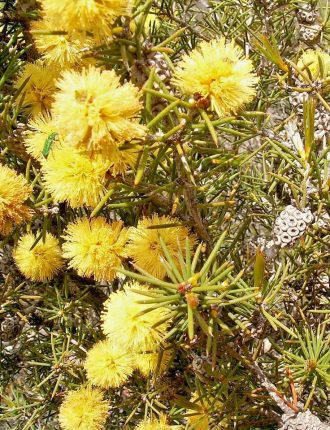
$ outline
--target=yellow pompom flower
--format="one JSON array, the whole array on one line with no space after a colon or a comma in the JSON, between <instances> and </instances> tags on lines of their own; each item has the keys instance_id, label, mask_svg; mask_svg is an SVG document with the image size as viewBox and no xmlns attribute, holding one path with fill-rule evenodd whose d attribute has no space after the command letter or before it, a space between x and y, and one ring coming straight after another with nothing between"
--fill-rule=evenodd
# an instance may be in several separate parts
<instances>
[{"instance_id":1,"label":"yellow pompom flower","mask_svg":"<svg viewBox=\"0 0 330 430\"><path fill-rule=\"evenodd\" d=\"M173 353L169 350L163 350L165 351L155 352L136 353L134 357L135 364L135 368L140 371L140 372L145 378L157 372L157 375L163 374L167 370Z\"/></svg>"},{"instance_id":2,"label":"yellow pompom flower","mask_svg":"<svg viewBox=\"0 0 330 430\"><path fill-rule=\"evenodd\" d=\"M313 80L320 79L324 79L330 76L330 55L322 50L315 50L309 49L303 53L298 62L298 66L308 77L309 75L306 70L308 67ZM320 67L320 62L322 65L323 71Z\"/></svg>"},{"instance_id":3,"label":"yellow pompom flower","mask_svg":"<svg viewBox=\"0 0 330 430\"><path fill-rule=\"evenodd\" d=\"M63 78L58 82L59 90L56 94L52 112L57 126L68 142L87 152L89 156L100 154L111 159L113 155L113 145L119 145L134 138L143 138L146 128L138 123L138 116L141 109L140 94L138 89L130 83L120 85L119 79L114 71L101 70L91 66L87 69L85 68L80 72L71 70L63 73Z\"/></svg>"},{"instance_id":4,"label":"yellow pompom flower","mask_svg":"<svg viewBox=\"0 0 330 430\"><path fill-rule=\"evenodd\" d=\"M168 315L169 311L167 308L161 307L145 313L141 315L141 312L148 310L150 305L138 303L142 299L141 295L132 291L134 289L142 290L148 288L137 283L133 283L123 290L112 293L110 297L104 304L104 311L102 315L103 325L103 331L110 341L117 345L124 350L134 352L145 352L156 351L159 345L167 331L168 323L164 322L156 327L153 326Z\"/></svg>"},{"instance_id":5,"label":"yellow pompom flower","mask_svg":"<svg viewBox=\"0 0 330 430\"><path fill-rule=\"evenodd\" d=\"M105 192L105 176L108 169L108 164L100 159L91 160L89 157L80 153L77 149L68 147L55 150L42 163L43 179L46 189L53 197L56 202L63 202L67 201L71 207L76 208L85 205L94 207L99 203Z\"/></svg>"},{"instance_id":6,"label":"yellow pompom flower","mask_svg":"<svg viewBox=\"0 0 330 430\"><path fill-rule=\"evenodd\" d=\"M174 260L176 260L176 256L180 248L185 250L185 242L188 237L192 249L195 242L194 236L190 234L189 229L181 225L170 227L165 225L174 224L181 224L178 219L167 216L162 216L154 215L150 218L144 218L139 221L136 228L131 228L129 234L129 244L127 248L127 253L137 265L159 279L166 277L166 271L162 262L165 257L161 245L160 239L161 237ZM155 227L159 225L159 229Z\"/></svg>"},{"instance_id":7,"label":"yellow pompom flower","mask_svg":"<svg viewBox=\"0 0 330 430\"><path fill-rule=\"evenodd\" d=\"M23 69L15 83L15 88L20 88L27 79L27 81L18 98L18 103L22 101L22 107L26 112L34 117L40 114L45 114L49 112L54 99L54 93L56 89L55 82L58 76L58 70L54 67L47 67L34 63L27 63Z\"/></svg>"},{"instance_id":8,"label":"yellow pompom flower","mask_svg":"<svg viewBox=\"0 0 330 430\"><path fill-rule=\"evenodd\" d=\"M25 277L33 281L39 281L41 282L53 279L63 265L63 261L61 255L61 249L58 241L52 234L47 233L44 242L41 238L36 245L31 249L40 233L39 231L36 235L29 233L21 237L15 250L13 255L16 265Z\"/></svg>"},{"instance_id":9,"label":"yellow pompom flower","mask_svg":"<svg viewBox=\"0 0 330 430\"><path fill-rule=\"evenodd\" d=\"M135 430L173 430L178 429L183 427L179 426L172 426L168 424L167 425L167 420L165 415L161 414L159 418L153 418L146 420L142 421L136 428L135 426Z\"/></svg>"},{"instance_id":10,"label":"yellow pompom flower","mask_svg":"<svg viewBox=\"0 0 330 430\"><path fill-rule=\"evenodd\" d=\"M97 388L93 389L90 387L83 387L78 390L74 391L73 390L68 392L60 408L59 416L59 420L62 430L103 430L108 414L109 406L107 401L103 400L103 394L101 390Z\"/></svg>"},{"instance_id":11,"label":"yellow pompom flower","mask_svg":"<svg viewBox=\"0 0 330 430\"><path fill-rule=\"evenodd\" d=\"M122 259L125 255L124 249L127 239L127 229L123 228L123 223L120 221L116 221L109 224L103 217L99 217L91 219L83 218L69 224L64 237L66 241L63 245L64 257L71 260L69 266L77 271L78 275L84 277L93 277L97 281L105 280L110 281L116 277L118 268L121 267Z\"/></svg>"},{"instance_id":12,"label":"yellow pompom flower","mask_svg":"<svg viewBox=\"0 0 330 430\"><path fill-rule=\"evenodd\" d=\"M31 129L27 132L24 143L27 151L32 157L39 161L45 159L42 153L45 146L46 141L49 137L54 136L54 137L50 152L51 152L58 146L59 140L55 126L51 119L48 115L41 115L30 121L29 125Z\"/></svg>"},{"instance_id":13,"label":"yellow pompom flower","mask_svg":"<svg viewBox=\"0 0 330 430\"><path fill-rule=\"evenodd\" d=\"M236 113L243 105L251 101L256 94L256 86L258 79L253 72L253 65L251 61L245 57L241 48L236 45L234 41L227 43L223 37L221 39L208 42L203 42L188 55L184 55L182 59L177 65L173 82L186 94L197 95L210 100L212 110L216 111L219 116L224 116L232 113Z\"/></svg>"},{"instance_id":14,"label":"yellow pompom flower","mask_svg":"<svg viewBox=\"0 0 330 430\"><path fill-rule=\"evenodd\" d=\"M31 211L25 203L29 196L32 190L23 175L17 173L8 167L0 164L0 234L7 235L11 232L15 225L19 225L31 218Z\"/></svg>"},{"instance_id":15,"label":"yellow pompom flower","mask_svg":"<svg viewBox=\"0 0 330 430\"><path fill-rule=\"evenodd\" d=\"M61 20L56 20L46 17L43 19L38 21L34 21L31 26L31 31L37 50L41 54L44 61L49 65L53 65L63 67L67 67L82 63L81 62L82 53L91 46L92 42L90 38L84 38L78 37L78 33L52 34L55 31L63 31Z\"/></svg>"},{"instance_id":16,"label":"yellow pompom flower","mask_svg":"<svg viewBox=\"0 0 330 430\"><path fill-rule=\"evenodd\" d=\"M139 151L134 149L127 149L123 150L117 147L115 147L113 152L113 156L111 157L110 166L110 170L113 176L119 175L124 173L131 168L134 168L137 162Z\"/></svg>"},{"instance_id":17,"label":"yellow pompom flower","mask_svg":"<svg viewBox=\"0 0 330 430\"><path fill-rule=\"evenodd\" d=\"M133 372L133 364L134 364L132 356L129 352L117 347L118 346L108 340L97 342L92 349L88 351L84 366L86 371L88 380L94 385L98 386L105 389L119 387L124 383Z\"/></svg>"},{"instance_id":18,"label":"yellow pompom flower","mask_svg":"<svg viewBox=\"0 0 330 430\"><path fill-rule=\"evenodd\" d=\"M118 17L124 15L130 15L134 0L62 0L59 2L54 2L54 0L42 0L41 2L45 15L61 22L64 29L70 32L78 30L84 33L92 33L94 38L98 40L112 35L112 31L111 26Z\"/></svg>"}]
</instances>

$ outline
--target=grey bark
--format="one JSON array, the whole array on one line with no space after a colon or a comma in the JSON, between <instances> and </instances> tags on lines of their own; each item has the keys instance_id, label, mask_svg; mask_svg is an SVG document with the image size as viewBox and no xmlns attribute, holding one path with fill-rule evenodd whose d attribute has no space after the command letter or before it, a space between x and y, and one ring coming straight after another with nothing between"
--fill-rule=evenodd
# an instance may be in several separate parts
<instances>
[{"instance_id":1,"label":"grey bark","mask_svg":"<svg viewBox=\"0 0 330 430\"><path fill-rule=\"evenodd\" d=\"M330 426L322 422L314 415L309 411L304 412L300 412L294 415L290 415L284 414L281 419L284 425L278 430L330 430Z\"/></svg>"}]
</instances>

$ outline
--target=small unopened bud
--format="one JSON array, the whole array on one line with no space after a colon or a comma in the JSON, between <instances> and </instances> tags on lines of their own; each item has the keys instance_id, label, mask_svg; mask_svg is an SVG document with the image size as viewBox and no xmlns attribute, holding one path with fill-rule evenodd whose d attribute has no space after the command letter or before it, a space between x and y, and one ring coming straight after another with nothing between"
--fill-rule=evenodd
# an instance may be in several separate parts
<instances>
[{"instance_id":1,"label":"small unopened bud","mask_svg":"<svg viewBox=\"0 0 330 430\"><path fill-rule=\"evenodd\" d=\"M199 304L199 300L197 295L193 293L187 293L185 296L187 303L190 307L190 308L195 309L197 308Z\"/></svg>"},{"instance_id":2,"label":"small unopened bud","mask_svg":"<svg viewBox=\"0 0 330 430\"><path fill-rule=\"evenodd\" d=\"M212 318L217 318L219 315L219 309L217 305L212 305L211 308L210 314Z\"/></svg>"}]
</instances>

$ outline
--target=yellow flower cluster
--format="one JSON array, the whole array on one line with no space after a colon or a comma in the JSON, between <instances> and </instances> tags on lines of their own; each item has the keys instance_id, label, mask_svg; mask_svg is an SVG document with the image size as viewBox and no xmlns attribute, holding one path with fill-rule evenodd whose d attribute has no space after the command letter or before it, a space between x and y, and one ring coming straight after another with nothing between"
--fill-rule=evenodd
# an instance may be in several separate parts
<instances>
[{"instance_id":1,"label":"yellow flower cluster","mask_svg":"<svg viewBox=\"0 0 330 430\"><path fill-rule=\"evenodd\" d=\"M167 420L165 415L161 414L159 418L151 418L143 421L134 429L137 430L173 430L178 429L183 427L173 426L167 424Z\"/></svg>"},{"instance_id":2,"label":"yellow flower cluster","mask_svg":"<svg viewBox=\"0 0 330 430\"><path fill-rule=\"evenodd\" d=\"M78 274L83 277L93 277L98 281L105 280L110 281L114 279L116 275L116 271L121 265L122 258L125 257L124 248L127 238L127 229L123 228L123 223L120 221L109 224L103 217L92 218L91 221L86 218L82 218L68 225L64 238L66 241L63 246L63 254L65 258L70 259L69 267L76 269Z\"/></svg>"},{"instance_id":3,"label":"yellow flower cluster","mask_svg":"<svg viewBox=\"0 0 330 430\"><path fill-rule=\"evenodd\" d=\"M149 305L139 303L142 296L134 290L141 291L147 290L147 287L134 283L122 290L112 294L109 299L105 303L105 309L102 316L103 322L103 332L112 342L119 346L124 350L132 352L140 352L155 351L158 347L167 329L167 323L163 323L154 328L153 326L168 315L168 309L160 307L150 311Z\"/></svg>"},{"instance_id":4,"label":"yellow flower cluster","mask_svg":"<svg viewBox=\"0 0 330 430\"><path fill-rule=\"evenodd\" d=\"M209 99L212 109L221 117L232 113L236 113L245 104L251 101L256 93L256 86L258 79L253 72L253 65L252 61L246 58L241 48L236 45L233 41L226 43L225 38L208 42L203 42L187 56L186 54L178 64L173 82L185 93Z\"/></svg>"},{"instance_id":5,"label":"yellow flower cluster","mask_svg":"<svg viewBox=\"0 0 330 430\"><path fill-rule=\"evenodd\" d=\"M41 0L41 19L34 21L31 27L31 32L35 41L35 45L45 62L50 65L69 66L87 64L93 61L92 57L88 56L84 59L84 55L97 43L104 42L112 38L112 29L118 17L131 14L133 1L127 0L61 0L59 3L52 0Z\"/></svg>"},{"instance_id":6,"label":"yellow flower cluster","mask_svg":"<svg viewBox=\"0 0 330 430\"><path fill-rule=\"evenodd\" d=\"M43 177L46 189L53 197L55 202L68 202L72 208L80 207L83 203L89 206L96 206L105 193L106 173L108 169L108 165L101 158L93 160L81 153L76 148L63 148L61 151L55 151L49 155L47 159L42 162Z\"/></svg>"},{"instance_id":7,"label":"yellow flower cluster","mask_svg":"<svg viewBox=\"0 0 330 430\"><path fill-rule=\"evenodd\" d=\"M95 207L103 197L108 183L106 178L122 174L136 165L139 151L129 148L122 148L125 143L143 139L146 132L145 126L141 125L139 115L142 106L138 89L130 83L120 84L119 78L114 71L102 70L90 66L81 70L67 70L59 77L58 69L38 64L27 64L16 83L16 88L22 88L20 102L33 118L30 122L30 129L25 138L26 151L41 163L44 182L47 190L57 203L66 202L73 208L81 207L85 205Z\"/></svg>"},{"instance_id":8,"label":"yellow flower cluster","mask_svg":"<svg viewBox=\"0 0 330 430\"><path fill-rule=\"evenodd\" d=\"M14 259L20 271L28 278L34 281L44 281L52 279L59 271L63 264L60 247L57 239L51 234L47 232L45 239L41 239L41 232L38 232L37 236L31 233L22 236L14 253Z\"/></svg>"},{"instance_id":9,"label":"yellow flower cluster","mask_svg":"<svg viewBox=\"0 0 330 430\"><path fill-rule=\"evenodd\" d=\"M189 233L189 229L181 225L178 219L165 216L154 215L150 218L144 218L140 219L136 228L131 228L129 235L129 243L127 248L127 252L137 266L154 276L162 280L166 275L166 270L163 261L165 257L163 249L161 244L164 243L172 256L176 257L180 249L184 249L187 236L192 249L196 241L194 236Z\"/></svg>"},{"instance_id":10,"label":"yellow flower cluster","mask_svg":"<svg viewBox=\"0 0 330 430\"><path fill-rule=\"evenodd\" d=\"M60 408L59 421L63 430L99 430L103 429L108 415L109 408L108 403L103 398L103 394L101 390L97 388L92 389L91 387L83 387L76 391L69 391L67 394L65 399Z\"/></svg>"},{"instance_id":11,"label":"yellow flower cluster","mask_svg":"<svg viewBox=\"0 0 330 430\"><path fill-rule=\"evenodd\" d=\"M88 353L85 363L85 367L88 379L95 385L106 389L112 387L120 387L132 373L134 368L133 355L128 353L117 346L114 342L110 342L108 339L97 343Z\"/></svg>"},{"instance_id":12,"label":"yellow flower cluster","mask_svg":"<svg viewBox=\"0 0 330 430\"><path fill-rule=\"evenodd\" d=\"M58 83L59 90L56 94L52 112L57 127L65 137L65 142L78 148L92 157L101 154L111 162L113 152L122 144L135 138L143 138L145 133L145 127L139 124L139 113L142 108L138 89L130 83L120 85L119 79L114 71L102 70L93 67L77 72L72 70L64 72Z\"/></svg>"},{"instance_id":13,"label":"yellow flower cluster","mask_svg":"<svg viewBox=\"0 0 330 430\"><path fill-rule=\"evenodd\" d=\"M168 368L170 364L172 357L172 351L169 349L164 349L154 352L135 353L134 357L135 361L135 368L143 375L141 376L147 377L155 373L159 374L163 374Z\"/></svg>"},{"instance_id":14,"label":"yellow flower cluster","mask_svg":"<svg viewBox=\"0 0 330 430\"><path fill-rule=\"evenodd\" d=\"M49 114L54 99L54 95L56 88L55 82L59 75L59 71L57 67L50 68L39 62L35 63L27 63L24 67L15 83L15 87L20 91L20 95L18 98L18 102L22 107L25 112L33 117L36 117L41 114Z\"/></svg>"},{"instance_id":15,"label":"yellow flower cluster","mask_svg":"<svg viewBox=\"0 0 330 430\"><path fill-rule=\"evenodd\" d=\"M17 226L30 219L31 215L31 211L26 204L26 202L31 192L31 188L24 177L6 166L0 165L0 234L5 235L10 234L14 227Z\"/></svg>"},{"instance_id":16,"label":"yellow flower cluster","mask_svg":"<svg viewBox=\"0 0 330 430\"><path fill-rule=\"evenodd\" d=\"M96 207L106 191L107 177L123 174L135 166L138 156L138 151L130 148L122 148L125 143L145 138L146 128L139 123L139 114L142 107L139 90L130 83L121 85L115 71L100 70L92 66L78 70L67 70L60 76L56 68L49 72L50 68L39 64L27 64L16 83L16 88L22 88L20 102L33 118L30 123L30 129L25 138L26 151L41 163L46 188L57 203L66 202L73 208L85 206Z\"/></svg>"},{"instance_id":17,"label":"yellow flower cluster","mask_svg":"<svg viewBox=\"0 0 330 430\"><path fill-rule=\"evenodd\" d=\"M87 34L92 34L94 38L98 41L112 36L112 27L115 21L119 16L130 15L133 4L133 0L61 0L61 2L55 2L52 0L41 0L44 15L54 21L55 23L60 22L63 29L71 35L79 34L82 38Z\"/></svg>"},{"instance_id":18,"label":"yellow flower cluster","mask_svg":"<svg viewBox=\"0 0 330 430\"><path fill-rule=\"evenodd\" d=\"M100 282L111 282L118 277L127 258L135 268L163 280L168 274L164 256L169 253L176 265L180 250L189 247L193 250L196 240L187 228L175 217L156 215L139 219L135 227L126 227L122 221L98 216L89 218L87 207L96 208L102 199L106 196L114 176L123 175L135 166L140 153L135 149L146 137L147 127L141 123L142 92L130 82L123 82L114 70L97 67L95 61L86 54L98 44L112 40L114 27L119 17L131 15L134 0L40 0L41 10L40 19L32 24L31 31L42 60L24 66L15 84L18 94L17 102L29 117L29 130L25 137L26 151L39 165L43 192L56 203L69 205L74 211L61 239L43 231L29 232L20 237L13 255L16 265L24 276L37 283L52 280L64 266L64 262L80 276ZM63 430L100 430L104 427L108 414L108 406L102 390L121 387L136 370L145 377L165 372L172 360L172 352L166 341L171 316L170 308L161 306L155 307L142 301L143 293L150 294L148 286L135 282L119 287L104 304L102 316L102 329L105 339L98 342L87 352L84 367L89 385L68 392L60 409L59 421ZM253 72L253 64L236 44L222 39L202 43L176 65L174 83L186 94L205 99L218 116L235 114L256 95L257 76ZM32 190L23 177L6 167L0 166L0 234L7 234L32 216L26 202ZM138 424L135 430L172 430L178 427L168 425L165 415L158 418L149 418ZM208 428L207 414L196 399L192 399L202 410L187 420L197 429ZM316 79L320 73L315 58L306 53L301 60L304 66L306 61ZM322 57L323 61L328 65L328 58Z\"/></svg>"},{"instance_id":19,"label":"yellow flower cluster","mask_svg":"<svg viewBox=\"0 0 330 430\"><path fill-rule=\"evenodd\" d=\"M113 27L120 16L130 16L134 4L133 0L64 0L60 2L49 0L40 0L40 19L33 22L30 29L41 58L35 63L27 63L22 69L15 83L18 93L17 102L31 118L25 142L27 152L42 164L42 173L46 189L57 203L67 202L71 207L96 206L105 193L109 177L123 174L134 167L138 158L139 151L122 146L128 142L144 139L146 128L140 124L141 93L135 86L128 82L122 85L119 78L113 70L105 70L95 67L95 62L92 57L85 56L93 46L111 40Z\"/></svg>"},{"instance_id":20,"label":"yellow flower cluster","mask_svg":"<svg viewBox=\"0 0 330 430\"><path fill-rule=\"evenodd\" d=\"M40 162L46 158L42 154L46 141L50 136L54 136L53 143L49 151L51 154L53 150L59 146L59 138L56 129L55 125L52 121L50 115L44 114L46 115L41 115L30 121L30 129L27 133L25 139L25 145L27 153Z\"/></svg>"},{"instance_id":21,"label":"yellow flower cluster","mask_svg":"<svg viewBox=\"0 0 330 430\"><path fill-rule=\"evenodd\" d=\"M156 372L160 374L168 368L172 355L171 349L163 344L169 325L170 317L170 310L161 306L153 310L148 304L141 303L141 292L148 292L148 287L137 283L133 283L112 294L104 305L104 311L102 315L103 329L106 339L97 343L88 351L84 365L90 386L80 388L78 391L69 391L60 409L60 426L65 430L82 429L102 429L107 416L107 406L101 390L122 386L136 369L145 377ZM124 251L128 236L128 230L124 228L122 222L116 221L109 223L101 216L93 219L81 218L69 224L64 239L63 256L70 259L69 265L77 270L78 274L82 276L93 277L97 280L105 279L112 280L126 255ZM63 265L61 251L57 240L49 233L44 239L39 237L40 232L35 235L31 234L24 235L19 242L14 255L15 261L22 273L32 280L43 281L54 276ZM140 423L137 428L155 428L156 425L165 430L177 428L167 424L165 416ZM179 239L181 233L189 234L188 230L175 226L171 236L164 235L163 239L171 252L170 244L174 241L173 234ZM144 222L150 225L177 223L177 220L165 217L157 217ZM153 254L153 249L147 248L141 252ZM159 235L152 239L159 244Z\"/></svg>"},{"instance_id":22,"label":"yellow flower cluster","mask_svg":"<svg viewBox=\"0 0 330 430\"><path fill-rule=\"evenodd\" d=\"M141 266L162 277L166 275L162 265L163 252L161 246L161 239L175 260L180 245L184 247L187 236L193 247L195 240L187 228L177 225L175 227L161 228L161 226L172 223L179 224L177 219L164 216L160 217L146 218L135 228L126 229L121 221L108 222L103 216L90 219L86 217L79 218L68 224L63 239L62 252L56 238L49 234L43 239L40 232L35 235L31 233L22 237L18 244L15 255L15 261L20 270L27 278L37 281L43 281L52 279L63 265L62 257L68 260L68 266L76 270L79 276L93 278L97 281L111 281L118 276L118 271L127 257L140 262ZM1 231L6 233L11 230L14 224L19 224L30 217L30 209L23 203L29 194L30 190L24 179L6 167L0 167L0 198L0 209L4 214L0 223ZM72 189L71 198L72 205L83 190L78 186ZM67 188L51 190L55 193L65 193L70 194L70 187L74 186L67 177ZM133 300L131 307L127 306L127 315L133 316L136 308ZM89 184L90 194L88 198L94 198L98 188ZM122 291L118 296L114 294L114 299L126 301L126 293ZM63 166L71 161L69 152L66 158L62 159ZM154 265L152 270L146 265L154 259ZM55 169L49 173L55 176L61 173ZM80 185L89 179L82 177ZM159 262L154 257L156 247ZM78 156L73 162L78 163L80 160ZM13 176L13 184L7 182ZM140 236L145 239L139 245ZM118 331L122 324L118 321ZM117 315L125 318L124 313ZM155 227L160 227L147 229L146 226ZM129 330L124 334L129 337ZM62 174L66 174L65 166ZM110 308L117 306L112 304ZM145 357L146 360L152 359ZM153 316L152 312L149 317Z\"/></svg>"},{"instance_id":23,"label":"yellow flower cluster","mask_svg":"<svg viewBox=\"0 0 330 430\"><path fill-rule=\"evenodd\" d=\"M60 422L63 430L88 429L92 430L101 428L104 418L105 408L100 389L118 388L124 384L135 369L140 370L142 374L147 376L159 367L161 373L167 366L171 355L169 351L157 352L168 328L169 310L162 307L153 309L148 305L141 303L141 296L137 291L147 291L148 287L133 283L123 289L112 294L104 306L103 321L103 330L106 335L106 339L97 343L88 351L84 366L89 383L98 388L82 388L76 392L69 392L60 410ZM137 429L157 428L161 430L170 430L176 428L168 425L164 416L157 420L149 420L140 424Z\"/></svg>"}]
</instances>

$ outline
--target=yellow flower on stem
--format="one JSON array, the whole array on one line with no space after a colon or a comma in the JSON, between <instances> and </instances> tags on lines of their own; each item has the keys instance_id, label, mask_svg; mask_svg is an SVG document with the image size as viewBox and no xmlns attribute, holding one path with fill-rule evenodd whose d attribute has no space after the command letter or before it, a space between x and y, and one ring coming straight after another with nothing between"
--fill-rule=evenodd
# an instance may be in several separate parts
<instances>
[{"instance_id":1,"label":"yellow flower on stem","mask_svg":"<svg viewBox=\"0 0 330 430\"><path fill-rule=\"evenodd\" d=\"M90 38L81 38L78 32L68 33L64 31L61 24L61 20L44 17L44 19L32 22L30 31L33 37L37 51L41 54L43 59L49 66L53 65L63 67L69 67L82 62L82 54L91 47L93 43ZM55 34L57 33L64 33L62 34Z\"/></svg>"},{"instance_id":2,"label":"yellow flower on stem","mask_svg":"<svg viewBox=\"0 0 330 430\"><path fill-rule=\"evenodd\" d=\"M11 232L15 225L19 225L31 218L31 211L25 203L29 196L32 190L30 186L23 175L17 173L13 170L6 166L0 165L0 234L7 235Z\"/></svg>"},{"instance_id":3,"label":"yellow flower on stem","mask_svg":"<svg viewBox=\"0 0 330 430\"><path fill-rule=\"evenodd\" d=\"M53 197L56 202L63 202L67 201L71 207L76 208L85 205L95 207L105 194L105 176L108 169L108 164L100 159L92 160L85 155L81 154L76 148L66 148L58 149L48 156L48 158L42 162L43 179L45 184L46 189Z\"/></svg>"},{"instance_id":4,"label":"yellow flower on stem","mask_svg":"<svg viewBox=\"0 0 330 430\"><path fill-rule=\"evenodd\" d=\"M62 430L103 430L108 414L109 406L107 401L103 400L103 394L101 390L97 388L83 387L76 391L69 391L66 396L60 408L59 416L59 420Z\"/></svg>"},{"instance_id":5,"label":"yellow flower on stem","mask_svg":"<svg viewBox=\"0 0 330 430\"><path fill-rule=\"evenodd\" d=\"M203 42L198 46L188 55L184 55L181 61L177 65L173 82L186 94L194 95L208 99L210 102L212 110L216 111L219 116L224 116L233 113L235 113L247 103L251 101L256 94L256 85L258 81L257 77L253 72L253 66L252 61L246 58L241 48L233 41L226 43L225 38L208 42Z\"/></svg>"},{"instance_id":6,"label":"yellow flower on stem","mask_svg":"<svg viewBox=\"0 0 330 430\"><path fill-rule=\"evenodd\" d=\"M172 355L171 350L166 350L156 351L154 352L136 353L134 357L135 364L135 368L140 371L140 372L145 378L157 372L157 375L163 374L168 368Z\"/></svg>"},{"instance_id":7,"label":"yellow flower on stem","mask_svg":"<svg viewBox=\"0 0 330 430\"><path fill-rule=\"evenodd\" d=\"M123 150L119 147L114 147L113 155L110 160L110 169L111 173L115 176L123 174L128 170L134 168L137 162L139 151L135 149L125 149Z\"/></svg>"},{"instance_id":8,"label":"yellow flower on stem","mask_svg":"<svg viewBox=\"0 0 330 430\"><path fill-rule=\"evenodd\" d=\"M113 146L118 145L136 138L142 138L145 134L145 127L139 123L139 114L142 107L139 90L130 83L120 84L119 78L114 71L101 70L91 66L87 69L83 68L81 72L71 70L65 71L58 83L59 90L56 94L52 112L55 123L67 142L85 152L90 156L101 155L110 159L113 155Z\"/></svg>"},{"instance_id":9,"label":"yellow flower on stem","mask_svg":"<svg viewBox=\"0 0 330 430\"><path fill-rule=\"evenodd\" d=\"M122 221L116 221L109 224L103 217L98 217L91 220L86 218L82 218L68 225L64 238L66 241L63 245L63 256L70 260L69 267L74 268L81 277L93 277L97 281L105 280L110 281L114 279L117 275L117 269L121 267L122 260L125 255L124 249L127 239L127 231L123 226Z\"/></svg>"},{"instance_id":10,"label":"yellow flower on stem","mask_svg":"<svg viewBox=\"0 0 330 430\"><path fill-rule=\"evenodd\" d=\"M182 428L181 426L172 426L168 424L167 425L167 420L165 415L161 414L159 418L153 418L142 421L136 428L135 426L135 430L172 430Z\"/></svg>"},{"instance_id":11,"label":"yellow flower on stem","mask_svg":"<svg viewBox=\"0 0 330 430\"><path fill-rule=\"evenodd\" d=\"M127 253L137 265L154 276L160 279L166 277L166 270L162 262L165 256L161 244L160 239L161 237L174 260L175 260L180 248L184 251L185 247L186 237L188 237L191 248L193 248L195 241L194 236L190 234L189 229L181 225L178 219L167 216L162 216L154 215L150 218L144 218L139 221L136 228L131 228L129 234L129 244L127 248ZM180 224L178 225L170 226L174 224Z\"/></svg>"},{"instance_id":12,"label":"yellow flower on stem","mask_svg":"<svg viewBox=\"0 0 330 430\"><path fill-rule=\"evenodd\" d=\"M57 146L58 148L59 138L56 129L52 121L50 116L46 115L41 115L32 120L29 123L30 129L27 133L24 141L27 152L34 158L39 161L43 160L44 156L42 153L46 143L47 139L52 138L52 145L50 149L50 154Z\"/></svg>"},{"instance_id":13,"label":"yellow flower on stem","mask_svg":"<svg viewBox=\"0 0 330 430\"><path fill-rule=\"evenodd\" d=\"M55 82L58 76L58 69L54 67L46 67L40 64L34 63L26 63L18 78L15 83L15 88L17 89L21 88L24 82L26 82L20 93L17 101L18 105L20 103L25 112L35 117L41 114L45 114L49 113L54 99L54 93L56 89Z\"/></svg>"},{"instance_id":14,"label":"yellow flower on stem","mask_svg":"<svg viewBox=\"0 0 330 430\"><path fill-rule=\"evenodd\" d=\"M103 340L94 345L92 349L88 351L84 366L86 371L88 380L94 385L107 389L113 387L120 387L128 378L133 372L133 358L129 351L124 350L108 340Z\"/></svg>"},{"instance_id":15,"label":"yellow flower on stem","mask_svg":"<svg viewBox=\"0 0 330 430\"><path fill-rule=\"evenodd\" d=\"M137 283L133 283L123 290L113 293L104 305L104 311L102 316L103 324L103 331L110 341L124 350L134 352L144 352L157 351L160 343L167 332L168 322L163 322L157 326L157 324L169 315L169 309L162 307L150 310L150 305L138 303L144 297L139 294L132 291L133 289L140 290L145 290L148 288Z\"/></svg>"},{"instance_id":16,"label":"yellow flower on stem","mask_svg":"<svg viewBox=\"0 0 330 430\"><path fill-rule=\"evenodd\" d=\"M61 249L58 240L51 234L47 232L44 242L42 237L33 248L33 246L41 233L39 231L36 235L29 233L21 237L13 254L16 265L25 277L33 281L38 281L42 282L51 280L59 271L63 265L63 261L61 255Z\"/></svg>"},{"instance_id":17,"label":"yellow flower on stem","mask_svg":"<svg viewBox=\"0 0 330 430\"><path fill-rule=\"evenodd\" d=\"M54 0L42 0L41 3L45 16L50 17L60 22L63 28L69 32L81 31L84 34L91 33L98 42L103 38L112 37L112 26L114 22L119 16L130 15L133 4L133 0L62 0L59 2L54 2Z\"/></svg>"}]
</instances>

